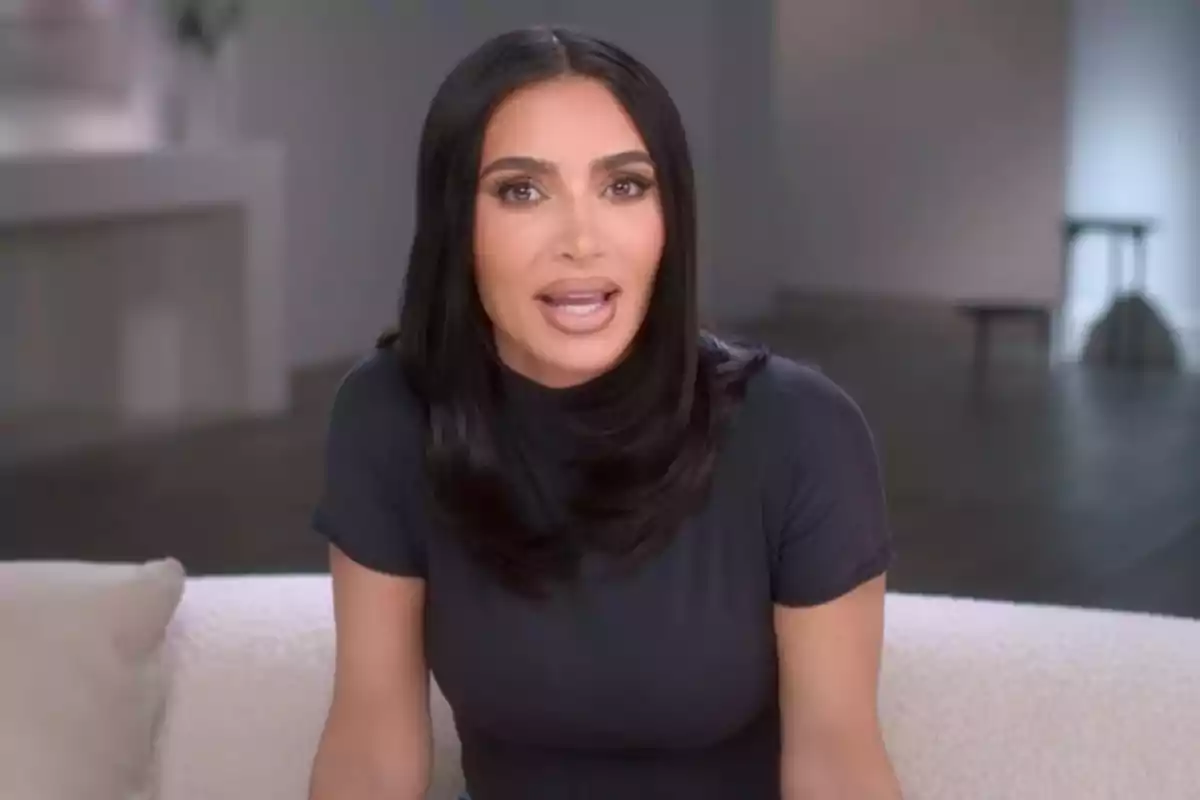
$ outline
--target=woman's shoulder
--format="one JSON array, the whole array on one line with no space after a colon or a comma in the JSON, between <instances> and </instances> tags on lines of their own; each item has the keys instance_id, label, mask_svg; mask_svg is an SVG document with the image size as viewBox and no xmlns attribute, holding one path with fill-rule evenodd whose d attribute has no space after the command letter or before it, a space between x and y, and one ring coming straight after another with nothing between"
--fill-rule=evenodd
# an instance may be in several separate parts
<instances>
[{"instance_id":1,"label":"woman's shoulder","mask_svg":"<svg viewBox=\"0 0 1200 800\"><path fill-rule=\"evenodd\" d=\"M347 433L364 442L396 440L397 436L407 437L421 428L422 410L417 398L406 380L397 354L387 348L377 348L359 359L344 373L334 395L330 423L333 430Z\"/></svg>"},{"instance_id":2,"label":"woman's shoulder","mask_svg":"<svg viewBox=\"0 0 1200 800\"><path fill-rule=\"evenodd\" d=\"M772 589L775 603L792 606L814 606L830 601L886 569L893 556L882 470L875 441L862 411L848 391L816 367L780 357L771 357L748 388L744 428L758 464L764 529L775 556Z\"/></svg>"},{"instance_id":3,"label":"woman's shoulder","mask_svg":"<svg viewBox=\"0 0 1200 800\"><path fill-rule=\"evenodd\" d=\"M771 463L790 472L809 473L849 465L857 465L863 468L874 464L878 456L874 435L860 406L847 390L816 366L777 355L770 355L748 384L738 426L741 437Z\"/></svg>"},{"instance_id":4,"label":"woman's shoulder","mask_svg":"<svg viewBox=\"0 0 1200 800\"><path fill-rule=\"evenodd\" d=\"M745 403L749 411L765 425L789 427L800 425L807 427L839 424L862 421L862 413L858 404L845 389L816 366L772 353L766 359L762 367L748 383Z\"/></svg>"},{"instance_id":5,"label":"woman's shoulder","mask_svg":"<svg viewBox=\"0 0 1200 800\"><path fill-rule=\"evenodd\" d=\"M425 576L424 538L428 531L419 468L422 443L421 416L413 395L407 388L397 356L381 348L361 358L344 374L334 395L325 445L324 483L317 506L312 512L312 526L352 559L372 569L393 575Z\"/></svg>"}]
</instances>

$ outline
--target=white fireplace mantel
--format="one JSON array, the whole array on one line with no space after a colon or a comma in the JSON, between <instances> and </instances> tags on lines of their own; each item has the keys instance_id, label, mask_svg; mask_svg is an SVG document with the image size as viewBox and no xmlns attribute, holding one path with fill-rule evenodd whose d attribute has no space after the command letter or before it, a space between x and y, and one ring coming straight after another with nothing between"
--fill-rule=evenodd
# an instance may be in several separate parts
<instances>
[{"instance_id":1,"label":"white fireplace mantel","mask_svg":"<svg viewBox=\"0 0 1200 800\"><path fill-rule=\"evenodd\" d=\"M0 152L0 226L149 214L174 213L232 204L257 212L279 213L283 160L281 147L273 143L239 143L219 148L149 148Z\"/></svg>"},{"instance_id":2,"label":"white fireplace mantel","mask_svg":"<svg viewBox=\"0 0 1200 800\"><path fill-rule=\"evenodd\" d=\"M80 403L102 406L120 420L275 414L288 408L288 376L284 337L284 153L278 144L253 142L202 148L144 148L10 152L0 153L0 314L16 321L8 336L0 329L0 365L12 360L8 387L0 384L0 418Z\"/></svg>"}]
</instances>

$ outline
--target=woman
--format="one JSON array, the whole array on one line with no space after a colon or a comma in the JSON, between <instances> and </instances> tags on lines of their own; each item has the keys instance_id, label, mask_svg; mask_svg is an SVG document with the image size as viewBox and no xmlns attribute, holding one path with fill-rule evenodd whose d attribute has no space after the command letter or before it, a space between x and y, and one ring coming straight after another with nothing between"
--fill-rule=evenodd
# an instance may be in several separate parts
<instances>
[{"instance_id":1,"label":"woman","mask_svg":"<svg viewBox=\"0 0 1200 800\"><path fill-rule=\"evenodd\" d=\"M313 771L312 800L413 800L424 795L430 768L427 674L431 671L455 713L472 800L898 798L875 712L886 570L892 553L872 438L856 406L828 379L788 361L728 346L700 332L697 317L694 199L688 149L679 116L665 89L645 67L611 44L568 31L541 28L508 33L486 43L450 73L431 105L420 144L416 228L398 329L344 379L332 409L324 490L313 525L330 540L337 634L335 694Z\"/></svg>"}]
</instances>

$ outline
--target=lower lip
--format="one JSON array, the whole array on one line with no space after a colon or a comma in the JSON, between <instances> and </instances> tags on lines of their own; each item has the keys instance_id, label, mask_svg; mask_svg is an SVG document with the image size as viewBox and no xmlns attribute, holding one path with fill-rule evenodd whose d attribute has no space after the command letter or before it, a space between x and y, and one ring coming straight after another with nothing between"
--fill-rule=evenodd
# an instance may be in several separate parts
<instances>
[{"instance_id":1,"label":"lower lip","mask_svg":"<svg viewBox=\"0 0 1200 800\"><path fill-rule=\"evenodd\" d=\"M548 324L560 332L571 335L587 335L596 333L607 327L615 317L617 296L614 292L603 301L586 307L565 305L557 305L541 300L537 302Z\"/></svg>"}]
</instances>

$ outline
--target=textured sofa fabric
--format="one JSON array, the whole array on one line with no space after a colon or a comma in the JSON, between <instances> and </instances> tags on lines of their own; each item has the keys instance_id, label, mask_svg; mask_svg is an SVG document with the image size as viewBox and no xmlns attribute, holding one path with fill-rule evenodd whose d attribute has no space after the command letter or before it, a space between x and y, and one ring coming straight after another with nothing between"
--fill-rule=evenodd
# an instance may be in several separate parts
<instances>
[{"instance_id":1,"label":"textured sofa fabric","mask_svg":"<svg viewBox=\"0 0 1200 800\"><path fill-rule=\"evenodd\" d=\"M911 798L1047 800L1150 798L1196 800L1200 792L1200 622L1135 614L893 595L889 600L881 708L889 747Z\"/></svg>"},{"instance_id":2,"label":"textured sofa fabric","mask_svg":"<svg viewBox=\"0 0 1200 800\"><path fill-rule=\"evenodd\" d=\"M881 705L886 737L908 798L916 800L1092 800L1102 798L1193 800L1200 796L1200 622L1126 614L894 594L889 596ZM168 636L173 675L161 745L161 800L217 799L304 800L309 768L329 699L334 647L328 576L192 578ZM453 800L461 787L452 719L441 696L435 696L436 778L431 800Z\"/></svg>"},{"instance_id":3,"label":"textured sofa fabric","mask_svg":"<svg viewBox=\"0 0 1200 800\"><path fill-rule=\"evenodd\" d=\"M331 696L334 640L331 591L328 576L289 576L285 577L215 577L190 579L169 635L167 655L173 674L160 746L160 800L304 800L307 796L309 770ZM434 686L432 694L432 715L437 743L434 785L429 795L432 800L456 800L462 783L457 770L458 748L449 709Z\"/></svg>"},{"instance_id":4,"label":"textured sofa fabric","mask_svg":"<svg viewBox=\"0 0 1200 800\"><path fill-rule=\"evenodd\" d=\"M184 586L184 572L178 561L165 560L142 564L94 564L79 562L13 562L0 564L0 799L15 800L150 800L153 787L154 750L167 684L161 656L163 642Z\"/></svg>"}]
</instances>

